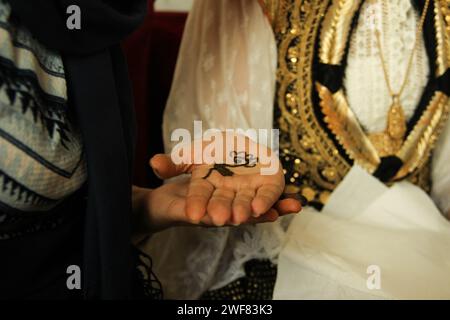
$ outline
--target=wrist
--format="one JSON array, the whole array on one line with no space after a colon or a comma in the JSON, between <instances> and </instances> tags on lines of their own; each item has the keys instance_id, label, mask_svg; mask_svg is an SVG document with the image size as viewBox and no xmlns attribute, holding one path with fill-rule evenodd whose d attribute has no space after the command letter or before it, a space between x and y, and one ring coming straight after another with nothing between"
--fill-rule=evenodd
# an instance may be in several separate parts
<instances>
[{"instance_id":1,"label":"wrist","mask_svg":"<svg viewBox=\"0 0 450 320\"><path fill-rule=\"evenodd\" d=\"M136 243L136 239L141 239L148 236L151 232L152 228L150 219L149 208L150 203L149 198L153 190L151 189L141 188L133 185L132 192L132 230L133 242Z\"/></svg>"}]
</instances>

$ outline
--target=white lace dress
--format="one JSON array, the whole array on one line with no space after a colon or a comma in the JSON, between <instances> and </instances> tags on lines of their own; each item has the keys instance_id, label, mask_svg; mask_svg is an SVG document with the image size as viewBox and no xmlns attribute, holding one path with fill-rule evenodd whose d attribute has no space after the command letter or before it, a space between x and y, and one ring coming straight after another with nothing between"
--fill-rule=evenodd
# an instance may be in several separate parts
<instances>
[{"instance_id":1,"label":"white lace dress","mask_svg":"<svg viewBox=\"0 0 450 320\"><path fill-rule=\"evenodd\" d=\"M272 128L276 69L276 44L272 30L257 0L196 0L187 22L172 88L164 116L164 132L166 151L171 151L170 133L177 128L184 128L193 131L193 120L203 120L203 130L210 128ZM284 247L288 247L288 230L292 237L291 216L275 223L235 228L209 229L179 227L155 235L145 248L154 258L155 270L164 285L166 298L197 298L206 290L219 288L244 275L243 263L252 259L269 259L276 264ZM388 62L389 73L397 76L392 79L394 90L399 87L406 69L406 63L413 45L418 17L409 0L391 0L384 12L380 1L366 1L363 6L357 27L351 39L350 49L344 82L350 105L366 130L370 132L379 132L385 128L387 111L391 103L384 80L375 40L375 30L381 30L383 23L389 27L382 30L382 43ZM443 213L450 209L450 168L445 164L450 155L450 130L448 125L433 156L433 199ZM427 81L429 69L423 40L414 59L413 69L401 100L407 118L411 117ZM298 295L283 289L283 282L293 280L282 276L295 269L284 267L279 269L277 284L276 297L288 298L309 297L307 291ZM308 285L320 292L331 286L320 279ZM316 214L315 210L309 208L294 218L295 225L299 224L303 215ZM301 256L301 249L296 248L295 256ZM332 292L345 292L341 287ZM359 296L353 292L349 296Z\"/></svg>"}]
</instances>

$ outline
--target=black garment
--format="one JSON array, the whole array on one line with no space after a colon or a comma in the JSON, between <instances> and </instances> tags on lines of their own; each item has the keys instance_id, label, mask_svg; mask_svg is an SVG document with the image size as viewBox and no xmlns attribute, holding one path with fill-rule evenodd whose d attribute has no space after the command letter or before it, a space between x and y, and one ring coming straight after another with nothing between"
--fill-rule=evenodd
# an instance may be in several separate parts
<instances>
[{"instance_id":1,"label":"black garment","mask_svg":"<svg viewBox=\"0 0 450 320\"><path fill-rule=\"evenodd\" d=\"M72 265L80 266L82 262L82 232L86 207L85 189L82 188L59 206L45 213L45 219L42 212L28 213L28 218L16 222L14 229L26 230L22 235L13 238L0 240L0 254L2 262L0 266L0 299L72 299L70 298L81 299L82 293L78 290L68 290L66 284L67 276L67 268ZM32 226L35 231L31 233L28 226Z\"/></svg>"},{"instance_id":2,"label":"black garment","mask_svg":"<svg viewBox=\"0 0 450 320\"><path fill-rule=\"evenodd\" d=\"M88 170L88 200L84 228L76 231L84 233L83 268L83 291L86 298L118 299L132 297L132 262L130 241L131 185L134 139L134 124L131 92L125 62L118 43L141 23L146 14L146 0L10 0L13 13L32 33L43 45L60 52L63 56L68 87L68 96L70 107L75 109L82 134L85 147ZM67 8L71 5L78 5L81 10L81 30L70 30L66 28ZM65 234L56 234L49 242L56 243L75 231L68 227ZM25 247L20 250L33 250ZM55 265L59 257L55 256Z\"/></svg>"},{"instance_id":3,"label":"black garment","mask_svg":"<svg viewBox=\"0 0 450 320\"><path fill-rule=\"evenodd\" d=\"M273 290L274 290L277 273L277 266L273 264L268 260L253 260L246 262L244 266L246 275L230 283L225 286L215 290L208 291L202 295L201 300L273 300Z\"/></svg>"}]
</instances>

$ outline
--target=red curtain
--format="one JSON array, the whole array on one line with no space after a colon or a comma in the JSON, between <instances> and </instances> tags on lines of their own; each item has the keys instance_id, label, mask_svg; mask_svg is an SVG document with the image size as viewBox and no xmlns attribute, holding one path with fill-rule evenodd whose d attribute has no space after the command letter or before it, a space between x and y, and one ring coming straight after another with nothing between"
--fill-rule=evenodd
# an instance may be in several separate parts
<instances>
[{"instance_id":1,"label":"red curtain","mask_svg":"<svg viewBox=\"0 0 450 320\"><path fill-rule=\"evenodd\" d=\"M140 28L124 41L123 46L129 69L129 73L133 88L138 129L137 148L135 166L134 183L140 186L155 187L162 184L148 166L148 161L154 154L163 152L162 131L162 115L169 92L187 14L183 13L153 12L153 0L150 0L147 18Z\"/></svg>"}]
</instances>

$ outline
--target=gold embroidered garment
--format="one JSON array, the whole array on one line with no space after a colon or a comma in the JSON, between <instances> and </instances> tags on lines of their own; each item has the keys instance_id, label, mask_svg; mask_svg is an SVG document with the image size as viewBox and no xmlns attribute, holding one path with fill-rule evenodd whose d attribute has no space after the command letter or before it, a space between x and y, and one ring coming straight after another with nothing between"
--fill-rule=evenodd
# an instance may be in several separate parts
<instances>
[{"instance_id":1,"label":"gold embroidered garment","mask_svg":"<svg viewBox=\"0 0 450 320\"><path fill-rule=\"evenodd\" d=\"M290 0L280 1L261 0L261 2L274 30L278 46L278 63L275 126L280 128L280 153L286 172L289 192L300 192L311 201L320 206L326 203L328 197L355 162L387 183L408 179L425 190L430 191L430 156L437 138L449 116L448 75L450 36L450 1L433 1L427 15L424 37L426 45L435 47L435 55L429 57L433 68L428 85L415 115L408 124L408 129L405 141L396 148L390 148L381 134L367 134L350 107L342 83L342 76L346 61L349 39L353 30L353 23L363 2L346 0L323 1Z\"/></svg>"}]
</instances>

